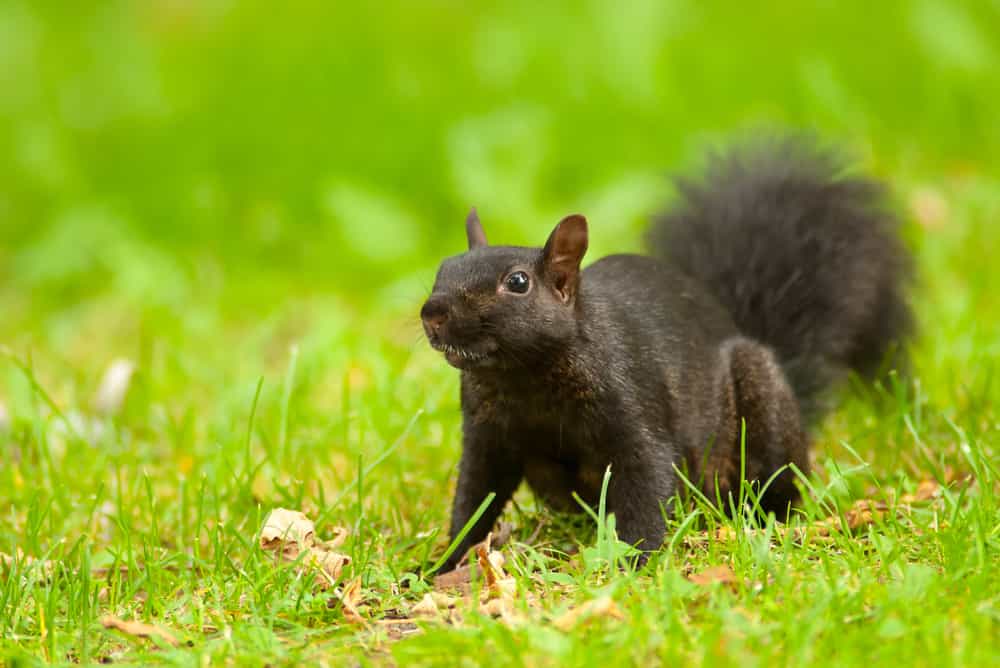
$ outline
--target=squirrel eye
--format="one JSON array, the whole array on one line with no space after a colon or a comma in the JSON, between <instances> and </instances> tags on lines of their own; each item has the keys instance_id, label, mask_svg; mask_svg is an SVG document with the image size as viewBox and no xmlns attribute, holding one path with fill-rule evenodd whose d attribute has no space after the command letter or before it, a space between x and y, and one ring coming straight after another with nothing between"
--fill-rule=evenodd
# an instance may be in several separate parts
<instances>
[{"instance_id":1,"label":"squirrel eye","mask_svg":"<svg viewBox=\"0 0 1000 668\"><path fill-rule=\"evenodd\" d=\"M522 271L516 271L507 276L504 282L504 287L509 291L518 294L523 294L527 292L530 286L530 279L526 272Z\"/></svg>"}]
</instances>

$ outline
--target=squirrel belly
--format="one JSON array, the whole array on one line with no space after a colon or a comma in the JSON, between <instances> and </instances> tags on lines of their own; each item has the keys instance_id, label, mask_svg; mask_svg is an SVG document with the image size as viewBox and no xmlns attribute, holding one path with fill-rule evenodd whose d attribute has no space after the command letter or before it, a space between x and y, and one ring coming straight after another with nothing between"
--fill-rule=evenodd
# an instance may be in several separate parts
<instances>
[{"instance_id":1,"label":"squirrel belly","mask_svg":"<svg viewBox=\"0 0 1000 668\"><path fill-rule=\"evenodd\" d=\"M463 529L490 491L497 495L450 559L453 566L471 544L483 539L518 485L526 480L538 496L559 509L574 509L573 493L596 503L605 469L612 466L606 505L615 514L619 537L647 551L659 547L665 531L660 506L680 488L679 469L712 500L738 492L742 474L758 486L762 510L783 516L798 496L791 467L808 472L808 425L820 415L828 389L850 370L872 375L909 333L911 318L904 296L910 266L880 184L843 175L839 162L803 138L786 137L714 157L704 181L680 181L678 203L657 218L649 236L656 256L612 255L580 270L587 247L587 221L580 215L568 216L557 225L543 248L490 246L474 210L466 222L470 251L444 261L421 315L430 344L462 372L463 443L451 525L452 538Z\"/></svg>"}]
</instances>

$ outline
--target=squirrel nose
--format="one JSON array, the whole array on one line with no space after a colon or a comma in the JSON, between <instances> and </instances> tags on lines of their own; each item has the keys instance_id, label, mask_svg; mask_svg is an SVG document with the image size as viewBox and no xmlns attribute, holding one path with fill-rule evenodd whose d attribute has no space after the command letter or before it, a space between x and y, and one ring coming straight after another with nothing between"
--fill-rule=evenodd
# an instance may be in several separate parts
<instances>
[{"instance_id":1,"label":"squirrel nose","mask_svg":"<svg viewBox=\"0 0 1000 668\"><path fill-rule=\"evenodd\" d=\"M431 299L424 304L421 310L421 318L428 335L438 335L439 331L448 320L448 307L446 303L439 300Z\"/></svg>"}]
</instances>

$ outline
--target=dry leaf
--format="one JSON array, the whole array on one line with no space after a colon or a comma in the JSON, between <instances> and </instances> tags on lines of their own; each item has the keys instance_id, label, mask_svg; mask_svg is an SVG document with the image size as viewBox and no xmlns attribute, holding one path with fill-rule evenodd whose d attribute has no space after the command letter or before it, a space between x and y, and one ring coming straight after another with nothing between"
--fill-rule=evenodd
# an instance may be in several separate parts
<instances>
[{"instance_id":1,"label":"dry leaf","mask_svg":"<svg viewBox=\"0 0 1000 668\"><path fill-rule=\"evenodd\" d=\"M379 624L384 626L389 640L398 641L420 632L420 628L411 620L407 619L403 620L397 620L379 620Z\"/></svg>"},{"instance_id":2,"label":"dry leaf","mask_svg":"<svg viewBox=\"0 0 1000 668\"><path fill-rule=\"evenodd\" d=\"M611 618L619 620L623 619L624 615L613 599L607 595L588 601L581 605L570 609L552 621L555 627L563 631L568 631L582 621L597 618Z\"/></svg>"},{"instance_id":3,"label":"dry leaf","mask_svg":"<svg viewBox=\"0 0 1000 668\"><path fill-rule=\"evenodd\" d=\"M262 528L260 538L260 547L265 550L289 549L293 546L301 550L313 545L315 541L315 528L313 522L307 518L304 513L281 508L277 508L269 513Z\"/></svg>"},{"instance_id":4,"label":"dry leaf","mask_svg":"<svg viewBox=\"0 0 1000 668\"><path fill-rule=\"evenodd\" d=\"M490 599L480 605L479 613L498 619L509 626L518 626L526 622L526 617L516 608L512 599L506 597Z\"/></svg>"},{"instance_id":5,"label":"dry leaf","mask_svg":"<svg viewBox=\"0 0 1000 668\"><path fill-rule=\"evenodd\" d=\"M0 566L3 566L5 570L13 567L15 561L25 568L39 567L44 575L49 576L53 573L54 565L50 560L43 560L25 555L21 549L17 547L16 552L16 557L6 553L0 552Z\"/></svg>"},{"instance_id":6,"label":"dry leaf","mask_svg":"<svg viewBox=\"0 0 1000 668\"><path fill-rule=\"evenodd\" d=\"M475 553L474 551L481 547L485 547L489 551L494 551L498 550L509 541L513 528L513 524L508 522L499 522L495 531L490 532L484 540L472 546L471 551ZM469 553L468 551L459 564L467 561Z\"/></svg>"},{"instance_id":7,"label":"dry leaf","mask_svg":"<svg viewBox=\"0 0 1000 668\"><path fill-rule=\"evenodd\" d=\"M415 605L411 608L410 613L415 617L430 617L435 618L439 616L439 609L436 602L429 592Z\"/></svg>"},{"instance_id":8,"label":"dry leaf","mask_svg":"<svg viewBox=\"0 0 1000 668\"><path fill-rule=\"evenodd\" d=\"M475 555L480 570L484 575L488 590L494 588L497 580L504 577L502 568L504 561L502 554L490 550L494 535L491 531L484 540L470 548L470 553ZM470 564L458 565L454 570L434 576L434 585L437 590L458 589L465 595L469 594L472 572ZM499 569L500 575L496 575Z\"/></svg>"},{"instance_id":9,"label":"dry leaf","mask_svg":"<svg viewBox=\"0 0 1000 668\"><path fill-rule=\"evenodd\" d=\"M789 536L794 540L801 541L827 542L831 540L831 535L844 530L853 531L883 520L890 513L890 503L871 499L858 499L842 515L833 515L813 522L806 526L793 526L776 524L771 535L772 540L779 541ZM920 482L914 492L901 495L896 503L892 505L896 512L905 513L910 511L913 504L931 501L940 498L941 486L935 480L925 480ZM712 535L708 531L688 533L684 538L684 543L689 547L696 548L705 545L711 537L720 542L730 542L735 540L737 536L736 530L728 526L719 526ZM766 530L762 529L743 528L741 532L752 537L760 535ZM954 478L954 471L946 471L944 479Z\"/></svg>"},{"instance_id":10,"label":"dry leaf","mask_svg":"<svg viewBox=\"0 0 1000 668\"><path fill-rule=\"evenodd\" d=\"M865 499L861 499L854 502L851 508L844 513L843 522L840 517L835 515L815 522L813 526L821 536L829 535L831 532L841 530L845 521L847 528L852 531L862 527L867 526L883 519L888 511L888 505L884 502Z\"/></svg>"},{"instance_id":11,"label":"dry leaf","mask_svg":"<svg viewBox=\"0 0 1000 668\"><path fill-rule=\"evenodd\" d=\"M361 577L357 577L344 586L342 591L334 591L334 595L340 600L345 618L349 621L356 624L367 626L367 621L360 612L358 608L362 600Z\"/></svg>"},{"instance_id":12,"label":"dry leaf","mask_svg":"<svg viewBox=\"0 0 1000 668\"><path fill-rule=\"evenodd\" d=\"M333 549L341 546L346 540L349 535L349 531L343 527L334 527L333 530L334 538L326 540L323 544L328 548Z\"/></svg>"},{"instance_id":13,"label":"dry leaf","mask_svg":"<svg viewBox=\"0 0 1000 668\"><path fill-rule=\"evenodd\" d=\"M919 483L914 493L910 494L905 494L900 497L900 501L905 504L909 504L927 501L931 500L938 496L940 492L940 488L937 482L932 480L924 480Z\"/></svg>"},{"instance_id":14,"label":"dry leaf","mask_svg":"<svg viewBox=\"0 0 1000 668\"><path fill-rule=\"evenodd\" d=\"M480 613L494 617L502 617L512 611L507 600L500 598L495 598L486 601L480 605Z\"/></svg>"},{"instance_id":15,"label":"dry leaf","mask_svg":"<svg viewBox=\"0 0 1000 668\"><path fill-rule=\"evenodd\" d=\"M331 585L338 580L343 570L351 561L349 556L336 552L332 548L343 543L346 538L347 530L340 528L335 529L335 538L329 541L316 541L314 523L301 512L279 508L272 511L265 520L260 537L260 546L262 550L276 552L286 561L294 561L304 554L300 563L307 568L314 568L324 576L325 586Z\"/></svg>"},{"instance_id":16,"label":"dry leaf","mask_svg":"<svg viewBox=\"0 0 1000 668\"><path fill-rule=\"evenodd\" d=\"M106 616L101 619L102 626L109 629L114 629L133 637L159 639L173 646L179 646L179 641L171 633L161 628L141 622L124 620L111 616Z\"/></svg>"},{"instance_id":17,"label":"dry leaf","mask_svg":"<svg viewBox=\"0 0 1000 668\"><path fill-rule=\"evenodd\" d=\"M447 590L456 589L463 590L464 593L468 593L469 585L471 578L471 568L467 565L463 565L453 570L434 577L434 587L438 590Z\"/></svg>"},{"instance_id":18,"label":"dry leaf","mask_svg":"<svg viewBox=\"0 0 1000 668\"><path fill-rule=\"evenodd\" d=\"M845 515L850 529L854 529L871 524L884 518L888 510L888 506L885 502L862 499L854 503L852 507Z\"/></svg>"},{"instance_id":19,"label":"dry leaf","mask_svg":"<svg viewBox=\"0 0 1000 668\"><path fill-rule=\"evenodd\" d=\"M726 565L717 565L708 568L700 572L689 575L688 579L692 582L699 585L710 585L714 583L720 583L730 585L735 585L738 581L737 577L730 567Z\"/></svg>"},{"instance_id":20,"label":"dry leaf","mask_svg":"<svg viewBox=\"0 0 1000 668\"><path fill-rule=\"evenodd\" d=\"M503 562L502 557L498 560L491 560L487 545L476 547L477 562L484 577L487 588L492 589L496 586L496 582L503 577Z\"/></svg>"},{"instance_id":21,"label":"dry leaf","mask_svg":"<svg viewBox=\"0 0 1000 668\"><path fill-rule=\"evenodd\" d=\"M505 561L503 555L498 552L488 552L489 537L486 544L476 549L477 560L481 571L484 575L487 596L491 598L513 596L516 590L516 580L505 573L503 567Z\"/></svg>"},{"instance_id":22,"label":"dry leaf","mask_svg":"<svg viewBox=\"0 0 1000 668\"><path fill-rule=\"evenodd\" d=\"M488 551L493 550L497 550L508 542L512 533L513 528L513 524L508 522L498 522L496 531L490 532L484 540L477 543L470 547L457 563L457 569L468 563L470 554L475 554L480 547L485 547Z\"/></svg>"},{"instance_id":23,"label":"dry leaf","mask_svg":"<svg viewBox=\"0 0 1000 668\"><path fill-rule=\"evenodd\" d=\"M497 618L511 626L523 623L525 619L514 604L517 593L517 580L504 571L505 558L503 554L490 548L495 544L494 533L471 549L485 585L479 593L479 613ZM464 565L434 578L435 590L458 590L463 598L457 599L436 591L426 596L414 609L414 613L430 614L431 610L436 614L446 611L448 620L456 625L461 623L461 612L455 605L464 599L470 605L472 569L470 565ZM537 605L537 600L530 591L524 594L526 605ZM504 536L503 529L499 538L505 540L509 535L509 528Z\"/></svg>"},{"instance_id":24,"label":"dry leaf","mask_svg":"<svg viewBox=\"0 0 1000 668\"><path fill-rule=\"evenodd\" d=\"M105 372L94 398L92 404L95 411L106 415L112 415L119 412L127 394L136 368L134 363L127 359L119 358L112 361Z\"/></svg>"},{"instance_id":25,"label":"dry leaf","mask_svg":"<svg viewBox=\"0 0 1000 668\"><path fill-rule=\"evenodd\" d=\"M355 578L344 587L341 595L341 599L344 604L356 609L362 599L361 579L360 576Z\"/></svg>"},{"instance_id":26,"label":"dry leaf","mask_svg":"<svg viewBox=\"0 0 1000 668\"><path fill-rule=\"evenodd\" d=\"M439 609L442 608L446 609L455 607L460 599L443 593L434 591L428 594Z\"/></svg>"},{"instance_id":27,"label":"dry leaf","mask_svg":"<svg viewBox=\"0 0 1000 668\"><path fill-rule=\"evenodd\" d=\"M730 526L723 525L718 527L715 533L715 539L719 542L730 542L736 540L736 531Z\"/></svg>"},{"instance_id":28,"label":"dry leaf","mask_svg":"<svg viewBox=\"0 0 1000 668\"><path fill-rule=\"evenodd\" d=\"M328 549L325 546L308 548L307 555L303 559L303 564L317 568L322 573L326 576L329 584L332 584L339 579L345 567L351 563L351 557Z\"/></svg>"}]
</instances>

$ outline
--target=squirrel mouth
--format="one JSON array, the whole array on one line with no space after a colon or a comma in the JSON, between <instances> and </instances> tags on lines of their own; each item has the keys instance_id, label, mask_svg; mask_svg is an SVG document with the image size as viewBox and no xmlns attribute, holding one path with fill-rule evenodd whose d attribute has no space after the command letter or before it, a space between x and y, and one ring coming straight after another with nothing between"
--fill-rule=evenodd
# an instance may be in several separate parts
<instances>
[{"instance_id":1,"label":"squirrel mouth","mask_svg":"<svg viewBox=\"0 0 1000 668\"><path fill-rule=\"evenodd\" d=\"M489 361L491 357L487 352L480 352L440 342L435 342L431 344L434 349L443 353L447 362L453 366L460 369L480 365Z\"/></svg>"}]
</instances>

